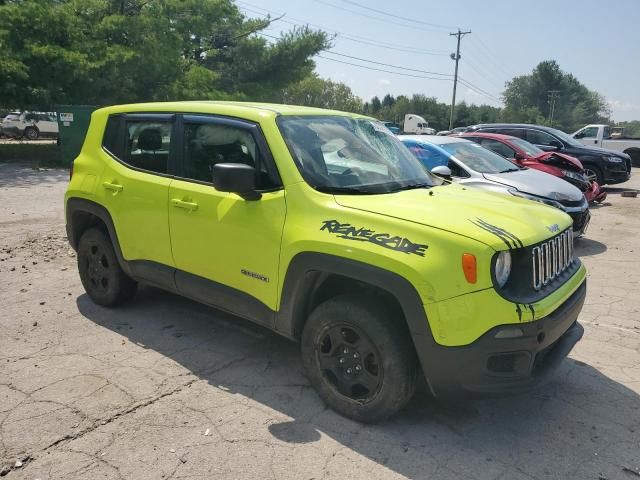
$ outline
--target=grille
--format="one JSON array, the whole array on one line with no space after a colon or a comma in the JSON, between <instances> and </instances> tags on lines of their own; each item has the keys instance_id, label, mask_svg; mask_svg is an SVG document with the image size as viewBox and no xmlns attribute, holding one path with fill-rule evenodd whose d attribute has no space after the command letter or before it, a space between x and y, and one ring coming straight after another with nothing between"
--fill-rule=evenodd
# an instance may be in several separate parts
<instances>
[{"instance_id":1,"label":"grille","mask_svg":"<svg viewBox=\"0 0 640 480\"><path fill-rule=\"evenodd\" d=\"M557 236L532 249L532 269L533 275L532 282L534 290L539 290L551 282L562 273L570 267L573 262L573 233L570 228Z\"/></svg>"}]
</instances>

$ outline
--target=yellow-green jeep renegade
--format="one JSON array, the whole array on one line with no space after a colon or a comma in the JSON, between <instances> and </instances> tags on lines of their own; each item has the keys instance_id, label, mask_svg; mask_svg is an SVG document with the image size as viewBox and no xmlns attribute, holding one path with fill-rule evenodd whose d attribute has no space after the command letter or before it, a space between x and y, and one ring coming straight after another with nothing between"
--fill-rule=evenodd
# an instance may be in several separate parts
<instances>
[{"instance_id":1,"label":"yellow-green jeep renegade","mask_svg":"<svg viewBox=\"0 0 640 480\"><path fill-rule=\"evenodd\" d=\"M384 125L374 119L340 112L292 106L223 102L182 102L114 106L95 111L81 153L75 160L65 200L68 238L78 253L79 275L89 296L100 305L113 306L133 297L138 281L151 284L236 314L300 342L304 366L309 379L325 402L341 414L362 421L376 421L401 409L412 396L420 373L435 396L457 391L515 391L531 387L547 378L581 337L584 330L576 321L586 295L585 269L572 252L571 218L559 210L536 203L450 184L430 175Z\"/></svg>"}]
</instances>

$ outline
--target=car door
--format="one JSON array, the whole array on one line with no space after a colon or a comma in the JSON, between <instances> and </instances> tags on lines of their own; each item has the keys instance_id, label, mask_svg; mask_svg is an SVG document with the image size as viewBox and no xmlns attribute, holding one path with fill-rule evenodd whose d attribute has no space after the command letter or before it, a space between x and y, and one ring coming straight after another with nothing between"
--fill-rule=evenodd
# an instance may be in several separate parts
<instances>
[{"instance_id":1,"label":"car door","mask_svg":"<svg viewBox=\"0 0 640 480\"><path fill-rule=\"evenodd\" d=\"M598 146L598 137L599 129L595 126L590 127L585 127L573 136L583 144L587 146Z\"/></svg>"},{"instance_id":2,"label":"car door","mask_svg":"<svg viewBox=\"0 0 640 480\"><path fill-rule=\"evenodd\" d=\"M538 130L530 129L526 129L526 140L533 144L537 146L541 149L547 151L561 151L564 147L563 143L561 142L555 137L545 132Z\"/></svg>"},{"instance_id":3,"label":"car door","mask_svg":"<svg viewBox=\"0 0 640 480\"><path fill-rule=\"evenodd\" d=\"M269 313L276 309L280 247L286 211L285 196L276 168L265 140L258 125L248 122L212 116L186 115L180 121L181 152L178 177L172 181L169 191L169 221L173 255L177 269L176 282L180 291L187 296L224 308L232 312L262 323L270 323ZM217 191L212 184L213 166L218 163L244 163L256 168L256 186L262 195L258 201L245 200L236 194Z\"/></svg>"},{"instance_id":4,"label":"car door","mask_svg":"<svg viewBox=\"0 0 640 480\"><path fill-rule=\"evenodd\" d=\"M95 189L97 201L106 207L112 218L124 259L130 261L135 274L158 285L171 287L173 283L173 259L170 242L168 214L168 194L174 162L172 130L174 123L174 115L136 114L132 115L113 115L109 118L103 140L103 148L99 153L103 158L105 167Z\"/></svg>"}]
</instances>

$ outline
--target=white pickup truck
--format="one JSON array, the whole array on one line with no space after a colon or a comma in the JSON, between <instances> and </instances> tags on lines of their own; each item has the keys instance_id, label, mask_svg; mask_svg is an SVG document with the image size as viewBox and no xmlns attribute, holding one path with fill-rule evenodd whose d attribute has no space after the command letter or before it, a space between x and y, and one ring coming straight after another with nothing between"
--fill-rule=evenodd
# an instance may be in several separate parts
<instances>
[{"instance_id":1,"label":"white pickup truck","mask_svg":"<svg viewBox=\"0 0 640 480\"><path fill-rule=\"evenodd\" d=\"M632 139L621 136L611 137L612 129L609 125L599 124L593 124L586 126L575 132L572 136L586 146L593 146L616 151L628 154L631 158L633 166L640 167L640 139Z\"/></svg>"}]
</instances>

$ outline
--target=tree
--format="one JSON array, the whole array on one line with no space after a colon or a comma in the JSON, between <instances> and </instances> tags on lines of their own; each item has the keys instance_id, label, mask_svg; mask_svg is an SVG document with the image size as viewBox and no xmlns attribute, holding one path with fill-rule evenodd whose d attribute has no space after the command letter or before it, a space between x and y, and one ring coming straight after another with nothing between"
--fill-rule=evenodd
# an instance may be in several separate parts
<instances>
[{"instance_id":1,"label":"tree","mask_svg":"<svg viewBox=\"0 0 640 480\"><path fill-rule=\"evenodd\" d=\"M605 99L598 93L590 90L572 75L561 70L557 62L550 60L539 63L530 74L517 77L508 82L502 96L505 103L503 115L505 121L522 121L540 123L550 119L552 106L554 106L553 119L554 126L569 131L573 131L587 123L594 123L608 120L609 112ZM551 102L555 96L555 105Z\"/></svg>"},{"instance_id":2,"label":"tree","mask_svg":"<svg viewBox=\"0 0 640 480\"><path fill-rule=\"evenodd\" d=\"M331 45L326 33L305 28L295 28L273 44L256 34L269 25L269 19L246 19L230 0L12 0L0 6L0 42L3 52L0 62L0 104L17 107L47 109L58 103L101 104L161 100L247 98L262 100L273 98L289 85L309 76L314 68L313 56Z\"/></svg>"},{"instance_id":3,"label":"tree","mask_svg":"<svg viewBox=\"0 0 640 480\"><path fill-rule=\"evenodd\" d=\"M347 111L352 112L359 112L363 111L363 104L361 99L353 94L351 90L347 85L320 78L316 74L312 74L299 82L289 86L282 93L282 97L279 99L282 103L303 105Z\"/></svg>"}]
</instances>

